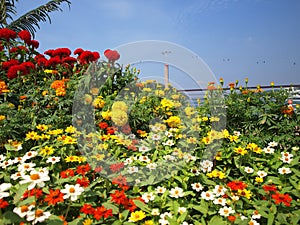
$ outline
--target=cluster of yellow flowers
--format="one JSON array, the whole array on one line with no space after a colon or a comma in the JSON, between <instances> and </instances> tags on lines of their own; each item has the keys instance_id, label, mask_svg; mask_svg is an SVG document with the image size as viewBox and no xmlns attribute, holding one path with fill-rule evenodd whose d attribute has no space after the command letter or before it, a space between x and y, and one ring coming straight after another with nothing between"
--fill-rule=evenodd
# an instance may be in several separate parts
<instances>
[{"instance_id":1,"label":"cluster of yellow flowers","mask_svg":"<svg viewBox=\"0 0 300 225\"><path fill-rule=\"evenodd\" d=\"M116 101L118 102L114 102L112 106L111 116L111 120L118 126L124 126L128 121L128 117L127 110L128 112L128 107L125 102L121 101Z\"/></svg>"},{"instance_id":2,"label":"cluster of yellow flowers","mask_svg":"<svg viewBox=\"0 0 300 225\"><path fill-rule=\"evenodd\" d=\"M66 85L65 83L69 80L67 79L64 79L60 80L56 80L52 82L51 87L51 88L55 89L56 95L57 96L65 96L66 92Z\"/></svg>"},{"instance_id":3,"label":"cluster of yellow flowers","mask_svg":"<svg viewBox=\"0 0 300 225\"><path fill-rule=\"evenodd\" d=\"M0 94L3 93L9 92L8 88L5 82L0 80Z\"/></svg>"},{"instance_id":4,"label":"cluster of yellow flowers","mask_svg":"<svg viewBox=\"0 0 300 225\"><path fill-rule=\"evenodd\" d=\"M211 178L215 178L224 179L226 177L225 173L222 172L217 170L213 170L212 172L206 174L207 176Z\"/></svg>"}]
</instances>

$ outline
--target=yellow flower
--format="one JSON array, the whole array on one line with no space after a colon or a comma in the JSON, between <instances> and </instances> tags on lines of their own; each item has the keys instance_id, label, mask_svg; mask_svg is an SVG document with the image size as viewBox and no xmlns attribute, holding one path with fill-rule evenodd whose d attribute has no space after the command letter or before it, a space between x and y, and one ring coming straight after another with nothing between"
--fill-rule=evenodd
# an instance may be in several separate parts
<instances>
[{"instance_id":1,"label":"yellow flower","mask_svg":"<svg viewBox=\"0 0 300 225\"><path fill-rule=\"evenodd\" d=\"M106 144L100 144L97 146L99 150L107 150L108 148L108 144L104 143Z\"/></svg>"},{"instance_id":2,"label":"yellow flower","mask_svg":"<svg viewBox=\"0 0 300 225\"><path fill-rule=\"evenodd\" d=\"M44 156L48 156L53 154L54 152L54 148L52 146L48 147L50 146L46 146L40 150L40 154L42 154Z\"/></svg>"},{"instance_id":3,"label":"yellow flower","mask_svg":"<svg viewBox=\"0 0 300 225\"><path fill-rule=\"evenodd\" d=\"M122 111L127 112L128 108L128 107L125 102L121 101L117 101L113 103L112 107L112 111Z\"/></svg>"},{"instance_id":4,"label":"yellow flower","mask_svg":"<svg viewBox=\"0 0 300 225\"><path fill-rule=\"evenodd\" d=\"M82 223L82 225L92 225L93 224L93 220L89 218L85 219Z\"/></svg>"},{"instance_id":5,"label":"yellow flower","mask_svg":"<svg viewBox=\"0 0 300 225\"><path fill-rule=\"evenodd\" d=\"M101 113L102 118L106 120L110 120L111 118L111 112L109 111L105 111Z\"/></svg>"},{"instance_id":6,"label":"yellow flower","mask_svg":"<svg viewBox=\"0 0 300 225\"><path fill-rule=\"evenodd\" d=\"M42 95L45 96L48 94L48 91L46 90L42 92Z\"/></svg>"},{"instance_id":7,"label":"yellow flower","mask_svg":"<svg viewBox=\"0 0 300 225\"><path fill-rule=\"evenodd\" d=\"M155 95L160 96L164 96L165 94L166 93L162 90L156 90L155 93Z\"/></svg>"},{"instance_id":8,"label":"yellow flower","mask_svg":"<svg viewBox=\"0 0 300 225\"><path fill-rule=\"evenodd\" d=\"M55 90L56 94L56 96L65 96L66 95L66 91L65 88L61 87L60 87Z\"/></svg>"},{"instance_id":9,"label":"yellow flower","mask_svg":"<svg viewBox=\"0 0 300 225\"><path fill-rule=\"evenodd\" d=\"M42 134L40 135L40 139L44 139L45 141L45 139L49 140L51 136L50 135Z\"/></svg>"},{"instance_id":10,"label":"yellow flower","mask_svg":"<svg viewBox=\"0 0 300 225\"><path fill-rule=\"evenodd\" d=\"M186 107L184 111L186 112L184 113L188 116L192 116L191 115L195 114L195 109L191 107Z\"/></svg>"},{"instance_id":11,"label":"yellow flower","mask_svg":"<svg viewBox=\"0 0 300 225\"><path fill-rule=\"evenodd\" d=\"M152 220L149 220L145 221L146 222L142 225L154 225L154 222Z\"/></svg>"},{"instance_id":12,"label":"yellow flower","mask_svg":"<svg viewBox=\"0 0 300 225\"><path fill-rule=\"evenodd\" d=\"M248 198L246 199L250 199L252 195L251 191L244 189L245 190L241 190L239 188L238 193L239 195Z\"/></svg>"},{"instance_id":13,"label":"yellow flower","mask_svg":"<svg viewBox=\"0 0 300 225\"><path fill-rule=\"evenodd\" d=\"M128 115L127 115L126 111L117 110L113 110L111 114L111 120L118 126L123 126L127 123L128 119Z\"/></svg>"},{"instance_id":14,"label":"yellow flower","mask_svg":"<svg viewBox=\"0 0 300 225\"><path fill-rule=\"evenodd\" d=\"M238 140L238 136L234 135L229 135L228 139L232 142L236 142Z\"/></svg>"},{"instance_id":15,"label":"yellow flower","mask_svg":"<svg viewBox=\"0 0 300 225\"><path fill-rule=\"evenodd\" d=\"M263 178L261 177L256 177L255 180L257 183L262 183L263 182Z\"/></svg>"},{"instance_id":16,"label":"yellow flower","mask_svg":"<svg viewBox=\"0 0 300 225\"><path fill-rule=\"evenodd\" d=\"M240 147L235 148L234 151L235 152L239 154L243 155L247 154L247 150L239 146Z\"/></svg>"},{"instance_id":17,"label":"yellow flower","mask_svg":"<svg viewBox=\"0 0 300 225\"><path fill-rule=\"evenodd\" d=\"M41 131L45 131L48 130L49 127L47 125L43 124L40 124L36 126L37 129Z\"/></svg>"},{"instance_id":18,"label":"yellow flower","mask_svg":"<svg viewBox=\"0 0 300 225\"><path fill-rule=\"evenodd\" d=\"M47 132L48 134L53 135L58 135L63 133L63 130L61 129L54 129L56 130L51 130Z\"/></svg>"},{"instance_id":19,"label":"yellow flower","mask_svg":"<svg viewBox=\"0 0 300 225\"><path fill-rule=\"evenodd\" d=\"M65 159L66 162L78 162L79 158L78 156L67 156Z\"/></svg>"},{"instance_id":20,"label":"yellow flower","mask_svg":"<svg viewBox=\"0 0 300 225\"><path fill-rule=\"evenodd\" d=\"M140 100L139 102L142 104L145 102L146 102L147 98L147 96L143 96Z\"/></svg>"},{"instance_id":21,"label":"yellow flower","mask_svg":"<svg viewBox=\"0 0 300 225\"><path fill-rule=\"evenodd\" d=\"M77 158L77 162L80 163L86 162L87 158L86 160L86 157L80 156L78 157Z\"/></svg>"},{"instance_id":22,"label":"yellow flower","mask_svg":"<svg viewBox=\"0 0 300 225\"><path fill-rule=\"evenodd\" d=\"M71 125L65 129L65 132L70 133L75 133L76 132L76 128L73 126Z\"/></svg>"},{"instance_id":23,"label":"yellow flower","mask_svg":"<svg viewBox=\"0 0 300 225\"><path fill-rule=\"evenodd\" d=\"M202 117L202 119L201 117L202 121L206 122L207 120L208 122L208 117Z\"/></svg>"},{"instance_id":24,"label":"yellow flower","mask_svg":"<svg viewBox=\"0 0 300 225\"><path fill-rule=\"evenodd\" d=\"M261 148L257 146L258 147L253 148L253 152L258 153L256 154L261 154L262 153L262 149Z\"/></svg>"},{"instance_id":25,"label":"yellow flower","mask_svg":"<svg viewBox=\"0 0 300 225\"><path fill-rule=\"evenodd\" d=\"M218 117L211 117L210 120L212 122L217 122L221 119Z\"/></svg>"},{"instance_id":26,"label":"yellow flower","mask_svg":"<svg viewBox=\"0 0 300 225\"><path fill-rule=\"evenodd\" d=\"M140 210L141 211L132 212L129 218L129 221L132 222L136 222L145 218L146 216L144 212Z\"/></svg>"},{"instance_id":27,"label":"yellow flower","mask_svg":"<svg viewBox=\"0 0 300 225\"><path fill-rule=\"evenodd\" d=\"M226 177L225 175L226 174L220 171L214 170L210 173L207 173L206 175L211 178L217 178L222 179Z\"/></svg>"},{"instance_id":28,"label":"yellow flower","mask_svg":"<svg viewBox=\"0 0 300 225\"><path fill-rule=\"evenodd\" d=\"M96 154L95 156L91 156L91 158L94 158L98 161L102 160L106 157L105 156L104 154Z\"/></svg>"},{"instance_id":29,"label":"yellow flower","mask_svg":"<svg viewBox=\"0 0 300 225\"><path fill-rule=\"evenodd\" d=\"M0 121L7 119L6 118L4 115L0 115Z\"/></svg>"},{"instance_id":30,"label":"yellow flower","mask_svg":"<svg viewBox=\"0 0 300 225\"><path fill-rule=\"evenodd\" d=\"M56 74L59 72L56 70L45 69L44 72L50 74Z\"/></svg>"},{"instance_id":31,"label":"yellow flower","mask_svg":"<svg viewBox=\"0 0 300 225\"><path fill-rule=\"evenodd\" d=\"M162 107L167 109L167 110L173 107L174 107L174 102L165 98L164 97L161 101L161 105Z\"/></svg>"},{"instance_id":32,"label":"yellow flower","mask_svg":"<svg viewBox=\"0 0 300 225\"><path fill-rule=\"evenodd\" d=\"M141 130L137 130L137 132L140 136L141 137L147 137L147 135L148 135L146 131Z\"/></svg>"},{"instance_id":33,"label":"yellow flower","mask_svg":"<svg viewBox=\"0 0 300 225\"><path fill-rule=\"evenodd\" d=\"M181 122L180 118L177 116L173 116L169 117L167 120L163 121L166 122L169 126L173 128L173 127L177 127Z\"/></svg>"},{"instance_id":34,"label":"yellow flower","mask_svg":"<svg viewBox=\"0 0 300 225\"><path fill-rule=\"evenodd\" d=\"M93 102L93 105L94 107L99 109L104 107L105 103L105 101L104 101L102 96L98 96Z\"/></svg>"},{"instance_id":35,"label":"yellow flower","mask_svg":"<svg viewBox=\"0 0 300 225\"><path fill-rule=\"evenodd\" d=\"M174 100L177 100L181 97L179 96L181 95L175 94L170 97Z\"/></svg>"},{"instance_id":36,"label":"yellow flower","mask_svg":"<svg viewBox=\"0 0 300 225\"><path fill-rule=\"evenodd\" d=\"M84 99L85 104L91 104L93 100L93 97L91 95L87 94L85 94Z\"/></svg>"},{"instance_id":37,"label":"yellow flower","mask_svg":"<svg viewBox=\"0 0 300 225\"><path fill-rule=\"evenodd\" d=\"M151 88L143 88L143 91L147 92L151 92Z\"/></svg>"},{"instance_id":38,"label":"yellow flower","mask_svg":"<svg viewBox=\"0 0 300 225\"><path fill-rule=\"evenodd\" d=\"M69 137L71 136L67 136L63 139L63 143L64 145L69 144L76 144L77 143L75 138Z\"/></svg>"},{"instance_id":39,"label":"yellow flower","mask_svg":"<svg viewBox=\"0 0 300 225\"><path fill-rule=\"evenodd\" d=\"M38 132L32 131L26 134L26 139L29 140L39 140L40 138L40 136L36 133Z\"/></svg>"},{"instance_id":40,"label":"yellow flower","mask_svg":"<svg viewBox=\"0 0 300 225\"><path fill-rule=\"evenodd\" d=\"M230 135L227 129L225 129L224 128L223 133L224 138L228 138Z\"/></svg>"},{"instance_id":41,"label":"yellow flower","mask_svg":"<svg viewBox=\"0 0 300 225\"><path fill-rule=\"evenodd\" d=\"M202 138L202 142L206 144L210 144L211 142L211 138L208 136Z\"/></svg>"}]
</instances>

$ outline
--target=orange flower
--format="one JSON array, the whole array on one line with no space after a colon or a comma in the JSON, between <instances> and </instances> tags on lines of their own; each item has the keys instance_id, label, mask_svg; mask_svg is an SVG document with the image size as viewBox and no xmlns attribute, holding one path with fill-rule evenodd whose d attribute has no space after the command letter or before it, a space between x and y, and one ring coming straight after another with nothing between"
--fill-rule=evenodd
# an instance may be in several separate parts
<instances>
[{"instance_id":1,"label":"orange flower","mask_svg":"<svg viewBox=\"0 0 300 225\"><path fill-rule=\"evenodd\" d=\"M18 98L21 100L23 100L27 98L27 96L23 95Z\"/></svg>"},{"instance_id":2,"label":"orange flower","mask_svg":"<svg viewBox=\"0 0 300 225\"><path fill-rule=\"evenodd\" d=\"M66 88L65 84L65 80L56 80L52 82L51 87L51 88L55 89L62 88Z\"/></svg>"},{"instance_id":3,"label":"orange flower","mask_svg":"<svg viewBox=\"0 0 300 225\"><path fill-rule=\"evenodd\" d=\"M63 202L64 200L63 198L64 194L59 191L61 190L58 189L54 190L50 190L50 192L43 201L48 202L48 205L55 205L59 202Z\"/></svg>"},{"instance_id":4,"label":"orange flower","mask_svg":"<svg viewBox=\"0 0 300 225\"><path fill-rule=\"evenodd\" d=\"M227 85L231 88L234 88L235 87L235 83L231 82Z\"/></svg>"}]
</instances>

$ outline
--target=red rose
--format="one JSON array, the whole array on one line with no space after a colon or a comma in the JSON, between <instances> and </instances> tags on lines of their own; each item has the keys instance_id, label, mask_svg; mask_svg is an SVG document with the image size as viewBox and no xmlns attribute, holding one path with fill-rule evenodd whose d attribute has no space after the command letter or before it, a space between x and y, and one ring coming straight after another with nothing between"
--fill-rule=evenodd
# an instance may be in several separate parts
<instances>
[{"instance_id":1,"label":"red rose","mask_svg":"<svg viewBox=\"0 0 300 225\"><path fill-rule=\"evenodd\" d=\"M115 50L112 50L108 49L104 51L104 54L106 58L110 61L114 61L113 62L119 59L120 58L120 54Z\"/></svg>"}]
</instances>

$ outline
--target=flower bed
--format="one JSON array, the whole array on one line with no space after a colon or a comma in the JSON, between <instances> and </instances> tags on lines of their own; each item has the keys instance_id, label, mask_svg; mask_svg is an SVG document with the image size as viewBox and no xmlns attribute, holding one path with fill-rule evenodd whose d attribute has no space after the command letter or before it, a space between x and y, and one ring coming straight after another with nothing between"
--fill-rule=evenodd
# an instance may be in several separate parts
<instances>
[{"instance_id":1,"label":"flower bed","mask_svg":"<svg viewBox=\"0 0 300 225\"><path fill-rule=\"evenodd\" d=\"M38 44L26 31L16 33L5 28L0 30L1 45L0 102L0 218L1 224L128 224L204 224L298 224L300 219L299 200L300 193L299 148L300 139L299 122L300 116L299 109L287 103L288 94L286 90L272 90L265 92L261 89L251 90L247 88L247 79L244 87L238 87L238 82L228 84L231 88L228 93L223 90L223 78L218 85L210 83L205 99L195 107L190 106L185 96L171 87L166 88L155 81L142 82L138 79L139 71L129 66L124 67L117 63L119 53L110 49L104 52L105 60L100 60L100 54L78 48L73 53L67 48L52 49L41 54L36 51Z\"/></svg>"}]
</instances>

